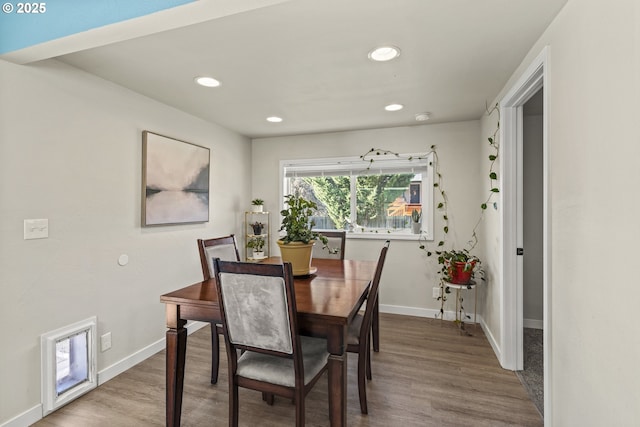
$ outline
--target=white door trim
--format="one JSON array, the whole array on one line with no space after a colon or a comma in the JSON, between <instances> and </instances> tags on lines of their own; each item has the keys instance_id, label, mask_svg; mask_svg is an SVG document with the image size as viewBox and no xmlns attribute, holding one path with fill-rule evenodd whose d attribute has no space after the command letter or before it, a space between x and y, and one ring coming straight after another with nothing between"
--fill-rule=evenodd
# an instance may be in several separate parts
<instances>
[{"instance_id":1,"label":"white door trim","mask_svg":"<svg viewBox=\"0 0 640 427\"><path fill-rule=\"evenodd\" d=\"M550 364L551 344L551 281L548 173L548 105L549 83L547 78L549 63L549 47L545 47L511 88L500 102L502 120L501 127L501 156L502 186L501 191L502 219L501 324L501 364L504 369L519 370L523 368L523 258L516 255L516 249L522 246L523 239L522 232L523 215L522 208L523 179L522 168L522 105L541 88L544 87L543 96L543 255L543 268L544 382L544 403L545 425L550 425L551 401L549 382L551 368Z\"/></svg>"}]
</instances>

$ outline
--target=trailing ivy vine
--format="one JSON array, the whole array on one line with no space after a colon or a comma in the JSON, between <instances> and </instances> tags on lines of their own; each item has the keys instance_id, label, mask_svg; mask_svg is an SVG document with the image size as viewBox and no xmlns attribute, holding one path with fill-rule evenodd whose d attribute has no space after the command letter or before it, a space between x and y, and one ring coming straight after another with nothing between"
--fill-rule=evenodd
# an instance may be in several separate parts
<instances>
[{"instance_id":1,"label":"trailing ivy vine","mask_svg":"<svg viewBox=\"0 0 640 427\"><path fill-rule=\"evenodd\" d=\"M490 162L489 175L489 193L486 199L480 204L480 214L478 220L472 230L471 238L468 242L468 248L458 251L454 250L448 251L443 250L449 230L448 196L445 190L436 145L431 145L428 152L415 156L404 156L396 152L387 149L373 148L359 157L367 163L368 171L379 156L393 156L399 159L412 160L424 160L433 154L433 160L429 165L434 168L435 176L433 186L439 193L440 199L436 205L436 209L442 217L442 228L439 229L442 236L438 241L435 249L428 249L429 242L423 232L419 237L419 249L423 250L429 258L435 253L438 257L439 263L443 264L444 258L457 254L463 254L477 260L478 266L481 262L477 257L473 257L468 254L478 245L478 229L483 219L486 210L499 190L497 182L496 162L499 157L499 144L498 140L500 127L500 116L499 103L490 109L486 106L487 116L497 113L498 117L495 131L488 137L488 141L493 151L488 157ZM452 291L444 283L444 272L447 268L443 266L439 272L441 292L438 299L444 303L447 299L446 295ZM464 311L461 300L460 311L461 318L470 318ZM437 317L445 315L442 306ZM493 202L493 207L497 210L497 202ZM485 276L481 270L481 276Z\"/></svg>"},{"instance_id":2,"label":"trailing ivy vine","mask_svg":"<svg viewBox=\"0 0 640 427\"><path fill-rule=\"evenodd\" d=\"M498 183L497 185L498 176L495 170L496 165L499 155L499 144L498 139L500 127L500 112L499 105L497 102L494 107L489 109L487 105L485 108L488 116L491 116L494 112L498 115L496 128L492 135L487 138L488 142L494 152L489 155L490 166L489 175L490 190L487 198L480 206L481 210L478 220L473 228L468 251L472 250L476 247L478 240L477 231L484 217L485 212L495 195L499 193ZM494 209L497 209L497 202L493 202Z\"/></svg>"}]
</instances>

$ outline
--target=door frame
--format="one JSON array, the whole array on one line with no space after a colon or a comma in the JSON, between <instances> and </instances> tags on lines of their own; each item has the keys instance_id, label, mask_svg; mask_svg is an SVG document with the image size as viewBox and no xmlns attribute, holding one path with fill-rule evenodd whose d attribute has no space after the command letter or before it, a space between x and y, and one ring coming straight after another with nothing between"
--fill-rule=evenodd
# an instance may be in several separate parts
<instances>
[{"instance_id":1,"label":"door frame","mask_svg":"<svg viewBox=\"0 0 640 427\"><path fill-rule=\"evenodd\" d=\"M523 247L523 158L522 154L523 142L523 105L540 89L544 87L543 96L543 272L543 290L544 404L545 426L550 415L551 390L549 386L551 343L551 281L549 201L548 97L549 95L548 68L549 46L542 50L507 93L500 102L501 116L501 160L500 165L503 179L501 193L502 212L501 221L502 236L501 305L501 364L504 369L521 370L523 366L523 256L516 256L516 250Z\"/></svg>"}]
</instances>

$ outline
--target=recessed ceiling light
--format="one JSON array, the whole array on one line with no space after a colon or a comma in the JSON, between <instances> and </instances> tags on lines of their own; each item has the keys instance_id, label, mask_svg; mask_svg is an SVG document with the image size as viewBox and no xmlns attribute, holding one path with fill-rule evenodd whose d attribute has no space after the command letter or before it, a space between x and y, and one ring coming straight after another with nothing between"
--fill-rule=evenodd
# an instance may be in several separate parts
<instances>
[{"instance_id":1,"label":"recessed ceiling light","mask_svg":"<svg viewBox=\"0 0 640 427\"><path fill-rule=\"evenodd\" d=\"M404 108L405 107L401 104L390 104L384 107L386 111L398 111Z\"/></svg>"},{"instance_id":2,"label":"recessed ceiling light","mask_svg":"<svg viewBox=\"0 0 640 427\"><path fill-rule=\"evenodd\" d=\"M267 117L266 121L273 123L278 123L283 121L284 120L280 117L274 116L270 116L272 117Z\"/></svg>"},{"instance_id":3,"label":"recessed ceiling light","mask_svg":"<svg viewBox=\"0 0 640 427\"><path fill-rule=\"evenodd\" d=\"M214 78L201 76L202 77L197 77L194 79L196 83L202 86L209 87L216 87L220 86L220 82Z\"/></svg>"},{"instance_id":4,"label":"recessed ceiling light","mask_svg":"<svg viewBox=\"0 0 640 427\"><path fill-rule=\"evenodd\" d=\"M382 62L391 60L398 57L400 54L400 48L393 46L382 46L377 48L376 48L369 52L368 58L374 61Z\"/></svg>"},{"instance_id":5,"label":"recessed ceiling light","mask_svg":"<svg viewBox=\"0 0 640 427\"><path fill-rule=\"evenodd\" d=\"M429 120L430 116L430 113L426 113L419 113L415 115L416 122L417 121L424 121Z\"/></svg>"}]
</instances>

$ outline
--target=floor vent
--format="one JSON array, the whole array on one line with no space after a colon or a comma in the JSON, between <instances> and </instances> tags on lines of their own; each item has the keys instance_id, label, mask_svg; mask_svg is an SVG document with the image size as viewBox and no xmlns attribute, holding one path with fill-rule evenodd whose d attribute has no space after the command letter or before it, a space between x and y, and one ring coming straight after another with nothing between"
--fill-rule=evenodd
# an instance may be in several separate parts
<instances>
[{"instance_id":1,"label":"floor vent","mask_svg":"<svg viewBox=\"0 0 640 427\"><path fill-rule=\"evenodd\" d=\"M97 317L92 317L83 321L41 335L42 386L43 417L97 386L97 348L96 341Z\"/></svg>"}]
</instances>

